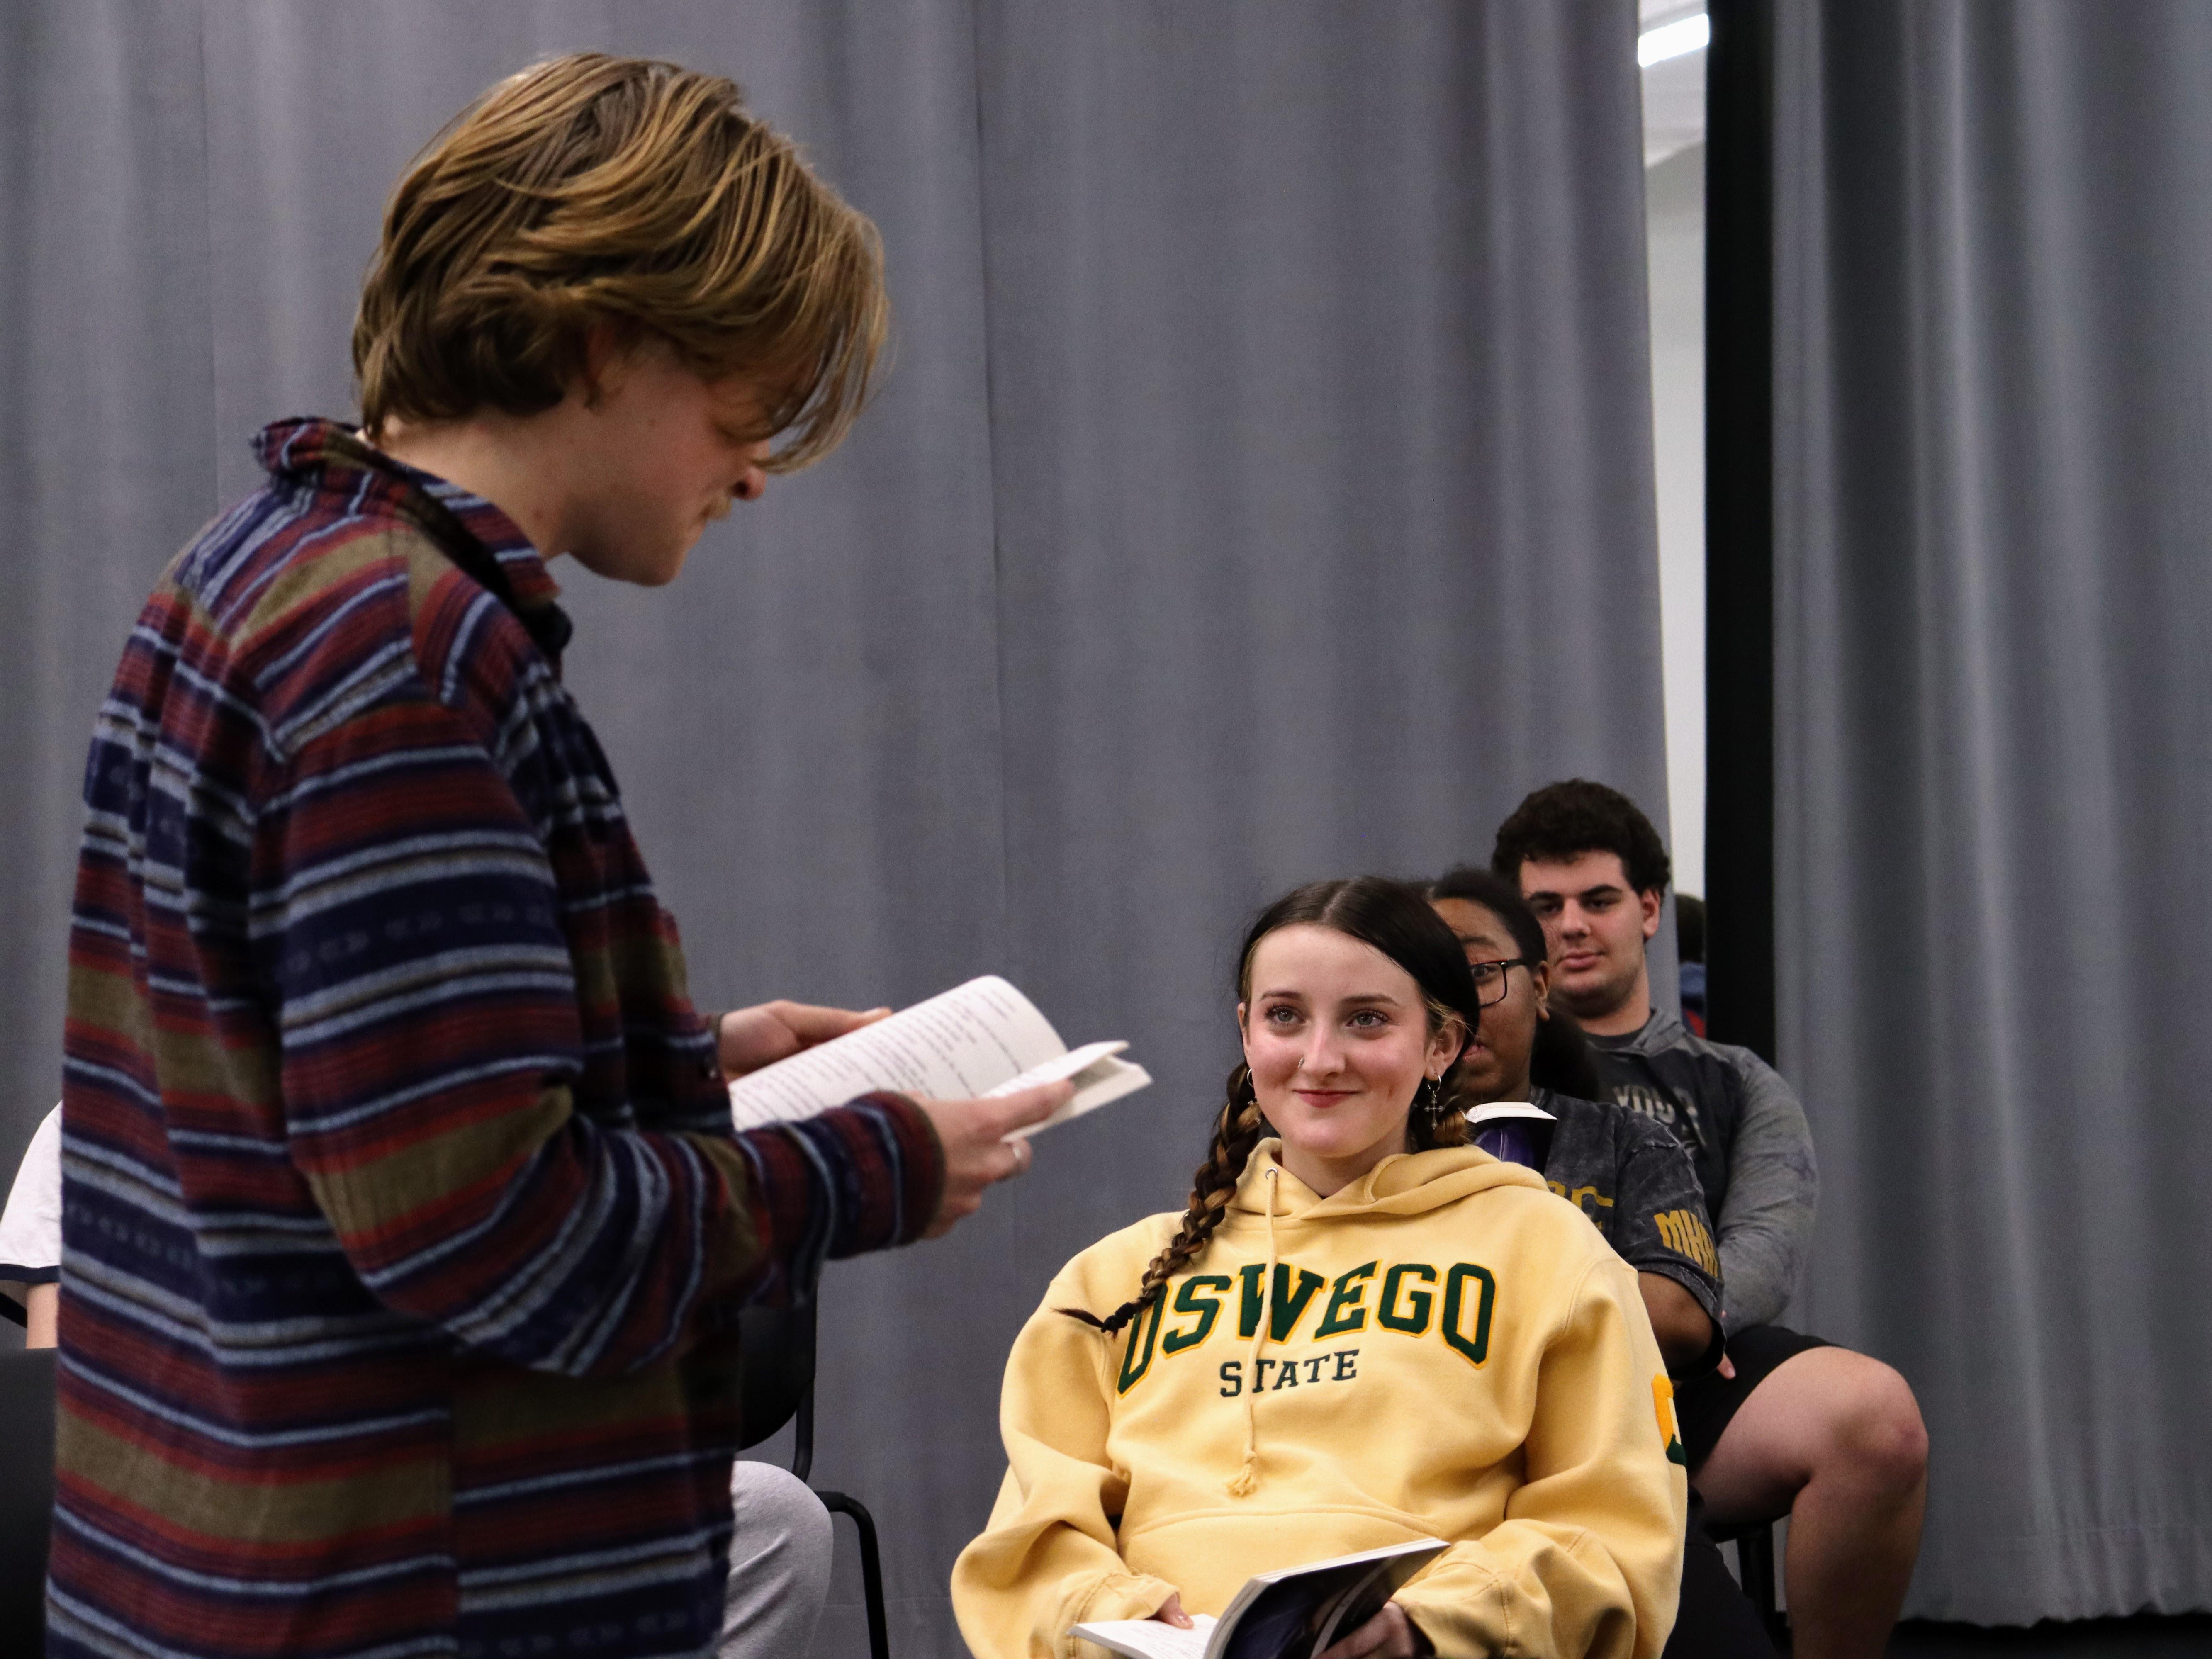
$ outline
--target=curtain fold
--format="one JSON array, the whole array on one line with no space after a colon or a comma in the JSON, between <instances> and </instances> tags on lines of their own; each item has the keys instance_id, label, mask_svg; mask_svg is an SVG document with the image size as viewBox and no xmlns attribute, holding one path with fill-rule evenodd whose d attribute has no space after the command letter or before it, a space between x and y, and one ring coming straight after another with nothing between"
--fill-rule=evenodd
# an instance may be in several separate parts
<instances>
[{"instance_id":1,"label":"curtain fold","mask_svg":"<svg viewBox=\"0 0 2212 1659\"><path fill-rule=\"evenodd\" d=\"M203 94L198 9L90 3L0 7L0 562L7 597L0 610L0 1178L10 1178L34 1127L58 1096L68 913L82 815L80 791L94 714L111 680L127 633L164 560L216 511L217 497L209 426L212 361Z\"/></svg>"},{"instance_id":2,"label":"curtain fold","mask_svg":"<svg viewBox=\"0 0 2212 1659\"><path fill-rule=\"evenodd\" d=\"M839 455L709 531L673 593L623 591L556 562L579 626L568 675L605 744L706 1004L785 995L861 1005L908 1001L974 973L1003 970L1033 993L1067 1038L1127 1037L1159 1085L1042 1142L1036 1170L945 1242L833 1267L824 1283L817 1478L861 1497L879 1519L901 1655L959 1654L945 1583L999 1484L996 1393L1006 1346L1064 1258L1107 1230L1181 1202L1235 1047L1227 959L1246 915L1291 881L1371 870L1418 876L1487 852L1494 825L1529 787L1577 771L1609 779L1665 815L1634 7L1409 4L1356 11L1320 0L1078 8L949 0L535 0L493 7L425 0L349 8L30 0L0 15L1 473L20 507L0 527L15 605L0 609L9 939L0 982L18 1017L0 1054L0 1161L9 1164L56 1089L62 964L82 747L126 629L159 568L204 519L254 481L245 441L269 418L349 409L347 336L385 194L410 155L476 91L541 55L583 46L665 56L732 75L884 232L897 354L882 398ZM862 1629L848 1549L817 1652L856 1651Z\"/></svg>"},{"instance_id":3,"label":"curtain fold","mask_svg":"<svg viewBox=\"0 0 2212 1659\"><path fill-rule=\"evenodd\" d=\"M1824 1201L1804 1315L1810 1327L1898 1364L1917 1389L1931 1433L1930 1511L1909 1613L1995 1624L2212 1607L2212 1452L2201 1424L2212 1354L2202 1279L2212 1227L2191 1182L2212 1166L2212 1119L2201 1109L2212 1056L2195 949L2212 898L2212 672L2203 644L2212 627L2212 14L2196 3L1796 3L1780 9L1776 73L1777 859L1782 1068L1802 1085L1823 1165Z\"/></svg>"},{"instance_id":4,"label":"curtain fold","mask_svg":"<svg viewBox=\"0 0 2212 1659\"><path fill-rule=\"evenodd\" d=\"M1149 1174L1143 1184L1028 1200L1057 1261L1120 1223L1135 1191L1154 1209L1181 1204L1236 1053L1228 956L1253 911L1295 882L1357 870L1427 876L1459 860L1487 860L1493 830L1530 787L1577 772L1608 779L1656 806L1665 793L1638 114L1629 35L1617 8L1284 5L1043 7L984 4L979 45L1012 961L1051 1000L1089 1006L1170 1064L1161 1086L1079 1133Z\"/></svg>"}]
</instances>

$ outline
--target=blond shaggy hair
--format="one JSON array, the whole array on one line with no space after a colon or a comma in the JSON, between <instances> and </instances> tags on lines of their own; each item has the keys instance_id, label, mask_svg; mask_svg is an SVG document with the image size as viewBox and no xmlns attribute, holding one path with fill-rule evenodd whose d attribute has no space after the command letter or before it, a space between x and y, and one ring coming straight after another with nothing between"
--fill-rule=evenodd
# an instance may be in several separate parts
<instances>
[{"instance_id":1,"label":"blond shaggy hair","mask_svg":"<svg viewBox=\"0 0 2212 1659\"><path fill-rule=\"evenodd\" d=\"M792 434L768 464L770 471L794 471L834 449L866 403L888 326L879 239L873 225L809 170L789 141L747 112L735 83L668 63L580 52L543 62L491 88L418 155L392 192L356 316L352 347L364 426L374 434L391 418L425 423L465 417L487 407L525 416L552 407L584 379L592 330L611 326L624 345L659 337L707 379L746 374L763 395L769 435Z\"/></svg>"}]
</instances>

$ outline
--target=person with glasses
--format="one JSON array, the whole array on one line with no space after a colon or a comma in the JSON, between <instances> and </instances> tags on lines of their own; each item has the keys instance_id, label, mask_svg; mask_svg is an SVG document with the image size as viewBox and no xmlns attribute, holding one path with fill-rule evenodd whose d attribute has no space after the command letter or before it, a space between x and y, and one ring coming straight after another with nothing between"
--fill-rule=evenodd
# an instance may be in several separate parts
<instances>
[{"instance_id":1,"label":"person with glasses","mask_svg":"<svg viewBox=\"0 0 2212 1659\"><path fill-rule=\"evenodd\" d=\"M1490 866L1527 899L1545 934L1552 967L1551 996L1582 1022L1608 1099L1665 1121L1692 1155L1717 1230L1729 1368L1686 1382L1678 1398L1692 1478L1719 1524L1743 1525L1789 1516L1785 1589L1796 1659L1880 1659L1916 1563L1926 1493L1927 1434L1911 1386L1892 1366L1777 1323L1792 1298L1812 1233L1819 1183L1806 1114L1789 1083L1750 1049L1694 1036L1670 1010L1654 1006L1644 950L1658 927L1672 866L1654 825L1630 798L1599 782L1568 779L1531 793L1498 830Z\"/></svg>"},{"instance_id":2,"label":"person with glasses","mask_svg":"<svg viewBox=\"0 0 2212 1659\"><path fill-rule=\"evenodd\" d=\"M1511 886L1485 869L1461 866L1430 886L1431 902L1465 950L1482 1011L1480 1026L1462 1063L1462 1099L1468 1109L1487 1102L1528 1101L1556 1119L1540 1170L1550 1188L1587 1215L1619 1255L1638 1270L1639 1290L1671 1372L1679 1377L1710 1370L1720 1357L1722 1287L1704 1199L1687 1153L1666 1129L1640 1113L1537 1085L1531 1078L1540 1046L1552 1056L1577 1052L1568 1017L1546 1006L1550 975L1540 926Z\"/></svg>"},{"instance_id":3,"label":"person with glasses","mask_svg":"<svg viewBox=\"0 0 2212 1659\"><path fill-rule=\"evenodd\" d=\"M1478 1040L1462 1061L1469 1109L1478 1100L1527 1100L1556 1118L1541 1170L1553 1191L1577 1204L1638 1274L1638 1284L1662 1352L1677 1379L1711 1373L1720 1353L1722 1289L1704 1201L1688 1154L1669 1132L1646 1115L1593 1097L1601 1088L1588 1047L1571 1016L1546 1005L1550 976L1541 925L1513 884L1486 869L1461 866L1431 885L1431 902L1462 945L1482 1003ZM1677 1619L1662 1659L1771 1659L1773 1646L1705 1527L1699 1495L1692 1488Z\"/></svg>"}]
</instances>

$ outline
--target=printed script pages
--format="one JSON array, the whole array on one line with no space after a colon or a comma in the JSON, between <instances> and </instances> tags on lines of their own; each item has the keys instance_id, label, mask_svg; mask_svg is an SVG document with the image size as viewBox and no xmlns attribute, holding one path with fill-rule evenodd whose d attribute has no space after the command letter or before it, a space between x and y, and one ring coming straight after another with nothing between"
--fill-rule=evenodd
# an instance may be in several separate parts
<instances>
[{"instance_id":1,"label":"printed script pages","mask_svg":"<svg viewBox=\"0 0 2212 1659\"><path fill-rule=\"evenodd\" d=\"M1361 1628L1423 1567L1449 1547L1442 1540L1422 1539L1255 1576L1244 1584L1218 1621L1196 1614L1194 1630L1177 1629L1153 1620L1085 1622L1073 1626L1071 1633L1132 1659L1316 1659L1338 1638Z\"/></svg>"},{"instance_id":2,"label":"printed script pages","mask_svg":"<svg viewBox=\"0 0 2212 1659\"><path fill-rule=\"evenodd\" d=\"M1218 1659L1210 1651L1210 1642L1218 1623L1212 1615L1193 1615L1193 1627L1185 1629L1152 1620L1104 1621L1075 1626L1073 1632L1130 1659Z\"/></svg>"},{"instance_id":3,"label":"printed script pages","mask_svg":"<svg viewBox=\"0 0 2212 1659\"><path fill-rule=\"evenodd\" d=\"M888 1090L921 1097L951 1099L1007 1093L1034 1085L1071 1078L1077 1086L1074 1097L1048 1119L1015 1134L1024 1136L1079 1115L1146 1085L1152 1079L1141 1066L1120 1057L1125 1042L1097 1042L1069 1052L1048 1021L1023 994L1003 978L988 975L963 984L854 1032L741 1078L729 1086L733 1120L739 1131L803 1119L873 1090Z\"/></svg>"}]
</instances>

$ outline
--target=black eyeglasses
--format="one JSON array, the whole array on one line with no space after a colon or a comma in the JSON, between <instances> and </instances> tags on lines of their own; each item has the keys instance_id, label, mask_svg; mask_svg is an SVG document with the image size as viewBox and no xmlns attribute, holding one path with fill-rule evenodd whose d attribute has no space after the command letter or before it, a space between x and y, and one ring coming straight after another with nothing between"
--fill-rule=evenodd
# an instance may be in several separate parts
<instances>
[{"instance_id":1,"label":"black eyeglasses","mask_svg":"<svg viewBox=\"0 0 2212 1659\"><path fill-rule=\"evenodd\" d=\"M1471 962L1468 969L1475 988L1479 1006L1494 1006L1504 1000L1509 986L1509 970L1516 965L1532 969L1537 963L1534 958L1513 958Z\"/></svg>"}]
</instances>

